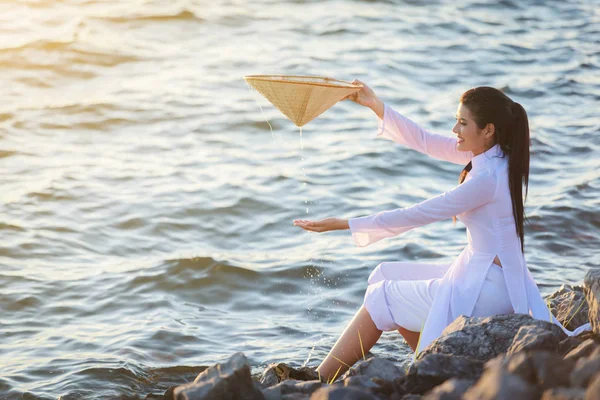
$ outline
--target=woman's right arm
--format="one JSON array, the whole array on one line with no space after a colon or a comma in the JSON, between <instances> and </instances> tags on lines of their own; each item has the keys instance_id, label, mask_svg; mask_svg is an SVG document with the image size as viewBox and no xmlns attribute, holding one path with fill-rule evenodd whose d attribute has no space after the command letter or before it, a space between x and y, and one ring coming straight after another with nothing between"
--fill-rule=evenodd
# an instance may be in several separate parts
<instances>
[{"instance_id":1,"label":"woman's right arm","mask_svg":"<svg viewBox=\"0 0 600 400\"><path fill-rule=\"evenodd\" d=\"M458 164L465 165L472 159L473 155L471 151L459 151L456 147L456 139L428 132L420 127L411 120L405 117L377 98L375 104L371 109L375 112L379 119L377 136L383 137L435 158L446 161Z\"/></svg>"},{"instance_id":2,"label":"woman's right arm","mask_svg":"<svg viewBox=\"0 0 600 400\"><path fill-rule=\"evenodd\" d=\"M382 102L371 88L368 85L356 79L352 83L364 86L358 91L343 98L353 101L374 111L379 119L379 127L377 135L387 138L415 150L435 158L463 165L467 164L473 156L472 151L463 152L456 150L456 140L452 138L439 135L428 132L422 129L412 121L397 112Z\"/></svg>"}]
</instances>

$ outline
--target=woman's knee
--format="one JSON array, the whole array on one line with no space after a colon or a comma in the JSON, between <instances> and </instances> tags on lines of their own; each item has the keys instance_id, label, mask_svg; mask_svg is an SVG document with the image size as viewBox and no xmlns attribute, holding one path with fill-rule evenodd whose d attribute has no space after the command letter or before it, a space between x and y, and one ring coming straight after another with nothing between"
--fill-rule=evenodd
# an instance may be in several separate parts
<instances>
[{"instance_id":1,"label":"woman's knee","mask_svg":"<svg viewBox=\"0 0 600 400\"><path fill-rule=\"evenodd\" d=\"M368 285L374 284L386 279L384 274L383 271L383 265L386 263L380 263L380 264L376 266L369 276L368 281Z\"/></svg>"}]
</instances>

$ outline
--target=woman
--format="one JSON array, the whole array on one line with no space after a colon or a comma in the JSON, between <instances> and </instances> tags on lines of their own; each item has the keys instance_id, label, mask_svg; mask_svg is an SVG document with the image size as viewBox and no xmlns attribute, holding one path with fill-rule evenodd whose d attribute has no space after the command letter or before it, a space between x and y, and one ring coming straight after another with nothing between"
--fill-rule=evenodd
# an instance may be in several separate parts
<instances>
[{"instance_id":1,"label":"woman","mask_svg":"<svg viewBox=\"0 0 600 400\"><path fill-rule=\"evenodd\" d=\"M379 135L438 159L466 166L460 175L458 185L449 191L410 207L377 213L369 216L349 219L327 218L320 221L295 220L294 225L315 232L349 229L357 246L366 246L382 239L400 234L416 227L451 218L458 219L466 225L468 244L452 264L429 264L406 262L388 262L379 264L370 275L363 304L318 369L320 375L328 380L343 373L376 343L383 331L398 330L417 354L440 335L445 327L460 315L481 317L507 313L523 313L559 324L567 334L575 334L590 327L581 327L575 332L567 331L550 313L524 260L524 206L523 185L527 196L530 140L527 115L523 107L495 88L479 87L468 90L460 98L453 130L457 140L427 132L383 103L365 83L354 80L364 88L346 98L374 110L379 119Z\"/></svg>"}]
</instances>

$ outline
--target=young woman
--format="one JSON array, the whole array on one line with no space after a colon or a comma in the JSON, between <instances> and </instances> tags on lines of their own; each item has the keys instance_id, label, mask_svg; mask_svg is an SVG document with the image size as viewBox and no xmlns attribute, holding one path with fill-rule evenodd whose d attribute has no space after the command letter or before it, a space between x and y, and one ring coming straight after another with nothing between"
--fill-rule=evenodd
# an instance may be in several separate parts
<instances>
[{"instance_id":1,"label":"young woman","mask_svg":"<svg viewBox=\"0 0 600 400\"><path fill-rule=\"evenodd\" d=\"M410 207L380 212L369 216L349 219L329 218L318 221L295 220L294 225L315 232L349 229L357 246L364 246L427 224L451 218L458 219L466 225L468 244L452 264L430 264L407 262L385 262L378 265L370 275L363 304L318 369L322 377L328 379L342 374L376 343L383 331L398 330L416 354L440 336L444 328L460 315L484 317L504 313L522 313L557 323L570 335L589 329L589 325L572 332L567 330L551 315L524 260L524 186L526 198L528 185L530 136L527 116L523 107L498 90L490 87L479 87L468 90L461 96L456 115L456 123L453 129L456 139L427 132L382 102L365 83L354 80L364 88L346 98L374 110L379 119L378 135L438 159L466 166L460 175L458 185L451 190Z\"/></svg>"}]
</instances>

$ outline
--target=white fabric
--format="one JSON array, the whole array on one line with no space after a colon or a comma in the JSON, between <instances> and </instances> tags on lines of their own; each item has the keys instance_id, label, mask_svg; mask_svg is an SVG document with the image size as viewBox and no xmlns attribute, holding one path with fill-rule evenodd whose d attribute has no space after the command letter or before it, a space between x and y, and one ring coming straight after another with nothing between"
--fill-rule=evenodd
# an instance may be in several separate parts
<instances>
[{"instance_id":1,"label":"white fabric","mask_svg":"<svg viewBox=\"0 0 600 400\"><path fill-rule=\"evenodd\" d=\"M467 228L468 244L447 269L413 264L398 264L394 274L403 280L440 279L427 317L421 333L417 353L426 347L441 334L444 328L460 315L471 316L495 256L499 258L512 308L515 313L523 313L558 324L570 336L591 328L588 323L573 332L566 329L555 319L544 301L532 276L527 268L515 226L508 182L508 159L498 145L476 156L469 152L457 151L455 139L427 132L385 104L383 119L379 119L378 135L439 159L463 165L472 162L472 168L463 183L444 193L410 207L380 212L369 216L349 219L349 225L355 243L359 246L367 246L382 239L400 234L417 227L456 216Z\"/></svg>"},{"instance_id":2,"label":"white fabric","mask_svg":"<svg viewBox=\"0 0 600 400\"><path fill-rule=\"evenodd\" d=\"M401 327L416 332L420 332L424 325L440 282L441 278L413 280L406 280L402 273L396 275L396 272L408 270L417 270L423 268L427 268L433 271L438 270L448 270L451 264L428 264L404 262L386 262L378 265L371 274L368 281L369 285L365 294L364 305L378 329L385 331L395 330ZM498 265L493 264L489 270L471 316L485 316L510 313L513 311L508 294L502 270Z\"/></svg>"}]
</instances>

